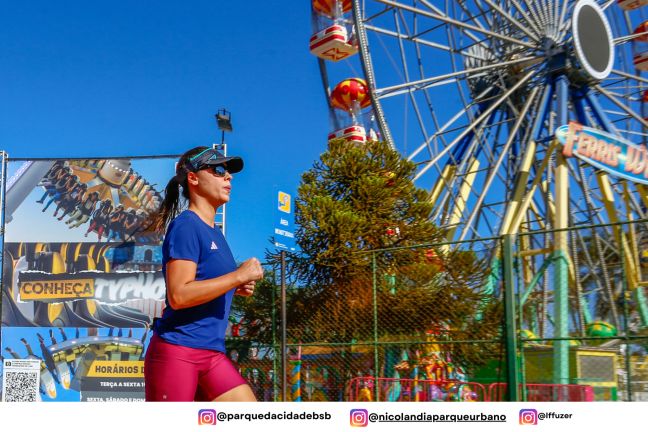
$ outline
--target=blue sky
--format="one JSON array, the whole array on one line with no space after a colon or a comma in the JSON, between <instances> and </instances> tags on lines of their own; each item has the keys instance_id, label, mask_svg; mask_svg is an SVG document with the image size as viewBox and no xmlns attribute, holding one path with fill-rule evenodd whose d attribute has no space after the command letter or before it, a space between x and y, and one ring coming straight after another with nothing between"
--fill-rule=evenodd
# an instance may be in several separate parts
<instances>
[{"instance_id":1,"label":"blue sky","mask_svg":"<svg viewBox=\"0 0 648 432\"><path fill-rule=\"evenodd\" d=\"M295 189L300 177L325 148L328 129L328 117L316 60L307 50L311 30L309 2L222 2L201 0L184 3L167 1L55 2L38 1L20 2L3 1L0 18L0 147L12 158L117 156L183 153L187 148L221 141L212 115L223 106L231 111L235 131L227 137L230 153L245 158L246 170L235 177L232 201L228 208L228 238L236 258L242 260L253 255L261 257L274 227L277 188Z\"/></svg>"}]
</instances>

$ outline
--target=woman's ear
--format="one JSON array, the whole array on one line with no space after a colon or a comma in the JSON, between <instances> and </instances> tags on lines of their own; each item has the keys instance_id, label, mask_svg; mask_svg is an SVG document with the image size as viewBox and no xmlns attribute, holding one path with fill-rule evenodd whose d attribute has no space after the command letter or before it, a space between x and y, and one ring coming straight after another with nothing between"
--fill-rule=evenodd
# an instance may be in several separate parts
<instances>
[{"instance_id":1,"label":"woman's ear","mask_svg":"<svg viewBox=\"0 0 648 432\"><path fill-rule=\"evenodd\" d=\"M188 184L197 185L198 183L198 178L196 173L194 172L189 171L187 174L187 180Z\"/></svg>"}]
</instances>

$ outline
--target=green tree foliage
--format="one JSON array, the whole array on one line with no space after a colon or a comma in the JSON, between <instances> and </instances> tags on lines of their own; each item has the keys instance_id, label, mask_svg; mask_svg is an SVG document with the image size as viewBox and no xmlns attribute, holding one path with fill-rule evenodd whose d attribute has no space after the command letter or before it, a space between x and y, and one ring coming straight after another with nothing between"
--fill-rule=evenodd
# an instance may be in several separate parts
<instances>
[{"instance_id":1,"label":"green tree foliage","mask_svg":"<svg viewBox=\"0 0 648 432\"><path fill-rule=\"evenodd\" d=\"M303 273L309 284L323 284L355 278L358 272L365 274L369 256L357 252L416 244L440 239L439 231L427 220L433 206L426 201L427 193L413 185L414 164L403 159L383 142L371 142L364 145L352 145L344 141L334 141L313 168L304 174L298 192L296 218L296 239L306 259L302 262L309 267Z\"/></svg>"},{"instance_id":2,"label":"green tree foliage","mask_svg":"<svg viewBox=\"0 0 648 432\"><path fill-rule=\"evenodd\" d=\"M344 342L372 340L374 328L374 282L378 287L376 295L379 337L384 340L422 341L430 326L441 325L449 327L451 339L487 339L499 335L501 311L497 302L488 302L481 293L489 267L475 252L446 247L413 247L417 245L438 243L444 240L442 232L428 220L433 206L427 199L428 193L413 184L415 165L403 159L384 142L369 142L358 146L344 141L333 141L310 170L303 174L296 202L296 241L302 252L298 254L288 254L288 272L301 288L293 292L288 322L290 339L294 342ZM452 345L455 360L478 361L482 354L464 344ZM478 310L483 312L481 320L475 318Z\"/></svg>"},{"instance_id":3,"label":"green tree foliage","mask_svg":"<svg viewBox=\"0 0 648 432\"><path fill-rule=\"evenodd\" d=\"M232 307L231 320L240 325L240 331L233 337L240 337L251 340L262 346L273 344L273 334L272 330L273 320L273 310L276 315L275 320L278 316L280 307L277 288L273 276L270 272L266 272L263 279L257 282L254 295L249 297L234 296Z\"/></svg>"}]
</instances>

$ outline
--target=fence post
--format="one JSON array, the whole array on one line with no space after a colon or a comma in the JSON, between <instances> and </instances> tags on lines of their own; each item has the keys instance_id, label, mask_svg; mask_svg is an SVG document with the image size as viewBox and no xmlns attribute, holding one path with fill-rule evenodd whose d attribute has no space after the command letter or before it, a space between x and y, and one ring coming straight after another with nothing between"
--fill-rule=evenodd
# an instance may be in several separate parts
<instances>
[{"instance_id":1,"label":"fence post","mask_svg":"<svg viewBox=\"0 0 648 432\"><path fill-rule=\"evenodd\" d=\"M514 235L508 234L503 237L503 272L505 300L506 340L507 364L507 395L509 401L519 401L519 368L517 342L518 341L515 296L513 249L514 241Z\"/></svg>"},{"instance_id":2,"label":"fence post","mask_svg":"<svg viewBox=\"0 0 648 432\"><path fill-rule=\"evenodd\" d=\"M378 363L378 322L377 299L377 276L376 253L372 252L372 280L373 302L373 330L374 352L374 400L378 402L379 392L379 386L377 381L379 364Z\"/></svg>"},{"instance_id":3,"label":"fence post","mask_svg":"<svg viewBox=\"0 0 648 432\"><path fill-rule=\"evenodd\" d=\"M276 299L277 295L276 290L276 268L277 267L273 266L272 287L272 331L272 345L275 352L273 360L273 371L272 396L273 402L277 402L279 390L279 386L278 377L279 377L277 361L278 362L277 355L279 351L277 348L277 331L276 327L277 317L277 312L276 308L277 304Z\"/></svg>"},{"instance_id":4,"label":"fence post","mask_svg":"<svg viewBox=\"0 0 648 432\"><path fill-rule=\"evenodd\" d=\"M281 261L281 338L281 347L282 391L282 401L286 403L287 375L287 329L287 325L286 321L287 317L286 306L286 258L285 251L280 251Z\"/></svg>"},{"instance_id":5,"label":"fence post","mask_svg":"<svg viewBox=\"0 0 648 432\"><path fill-rule=\"evenodd\" d=\"M528 390L526 384L525 343L520 339L523 339L519 328L516 333L516 340L518 344L516 347L518 354L519 376L518 374L520 393L518 396L518 401L527 401L528 397ZM524 306L522 299L522 293L525 291L526 283L523 276L520 276L520 272L524 271L519 268L524 267L523 259L515 261L515 283L520 284L519 286L524 288L524 290L520 288L515 295L515 305L517 305L517 309L516 311L519 327L521 327L524 320L523 312ZM515 250L523 250L524 245L522 237L521 235L514 241Z\"/></svg>"},{"instance_id":6,"label":"fence post","mask_svg":"<svg viewBox=\"0 0 648 432\"><path fill-rule=\"evenodd\" d=\"M633 401L632 393L631 370L630 341L628 338L628 317L629 313L628 308L628 300L629 296L628 289L628 280L626 272L626 259L624 247L625 245L625 233L622 226L619 227L619 232L621 240L621 244L619 249L620 255L622 277L621 284L622 289L623 313L623 333L625 345L624 355L625 359L626 375L626 395L627 401ZM619 333L620 329L616 332Z\"/></svg>"}]
</instances>

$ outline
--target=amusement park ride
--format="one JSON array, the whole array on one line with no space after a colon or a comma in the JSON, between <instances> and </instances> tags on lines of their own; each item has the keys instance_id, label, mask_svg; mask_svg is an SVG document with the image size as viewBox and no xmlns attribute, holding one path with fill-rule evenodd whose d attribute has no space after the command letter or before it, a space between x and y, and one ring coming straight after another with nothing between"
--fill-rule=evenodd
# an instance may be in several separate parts
<instances>
[{"instance_id":1,"label":"amusement park ride","mask_svg":"<svg viewBox=\"0 0 648 432\"><path fill-rule=\"evenodd\" d=\"M517 239L516 259L519 264L521 327L533 338L555 338L552 349L553 383L569 383L569 337L616 336L620 328L630 335L648 334L647 272L648 234L645 223L622 224L648 218L648 76L648 33L647 0L578 0L574 1L522 0L478 0L456 1L410 0L312 0L313 34L309 48L318 59L333 129L328 139L344 138L351 144L381 138L416 165L415 183L429 190L429 201L435 205L430 218L444 230L448 241L476 240L489 251L493 274L501 273L501 248L482 239L511 235ZM483 287L486 293L496 293L495 285Z\"/></svg>"}]
</instances>

